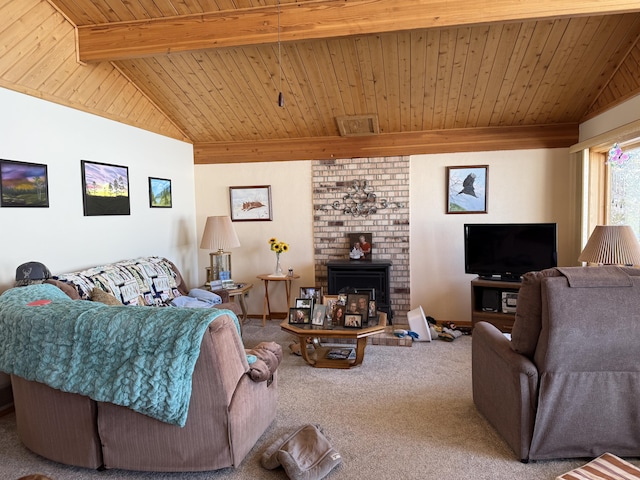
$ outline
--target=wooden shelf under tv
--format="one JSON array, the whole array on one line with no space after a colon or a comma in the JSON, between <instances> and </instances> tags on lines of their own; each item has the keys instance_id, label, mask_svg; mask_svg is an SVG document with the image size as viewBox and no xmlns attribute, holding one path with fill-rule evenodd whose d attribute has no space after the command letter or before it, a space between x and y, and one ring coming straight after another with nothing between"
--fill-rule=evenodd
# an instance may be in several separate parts
<instances>
[{"instance_id":1,"label":"wooden shelf under tv","mask_svg":"<svg viewBox=\"0 0 640 480\"><path fill-rule=\"evenodd\" d=\"M502 292L510 292L517 293L521 286L521 281L509 281L485 279L479 277L471 281L471 308L472 326L481 321L486 321L494 325L503 332L510 333L515 319L515 313L503 313L501 300ZM486 293L497 293L500 300L497 307L497 311L487 311L483 309L483 297Z\"/></svg>"}]
</instances>

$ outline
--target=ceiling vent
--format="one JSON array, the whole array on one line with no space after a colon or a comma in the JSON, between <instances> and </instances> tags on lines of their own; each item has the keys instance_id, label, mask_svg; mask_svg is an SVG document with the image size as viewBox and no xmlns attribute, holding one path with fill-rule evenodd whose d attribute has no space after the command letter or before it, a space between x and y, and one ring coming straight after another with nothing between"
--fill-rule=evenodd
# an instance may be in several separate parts
<instances>
[{"instance_id":1,"label":"ceiling vent","mask_svg":"<svg viewBox=\"0 0 640 480\"><path fill-rule=\"evenodd\" d=\"M364 115L337 116L336 119L341 136L347 137L352 136L363 136L379 134L379 125L377 115L373 114L368 114Z\"/></svg>"}]
</instances>

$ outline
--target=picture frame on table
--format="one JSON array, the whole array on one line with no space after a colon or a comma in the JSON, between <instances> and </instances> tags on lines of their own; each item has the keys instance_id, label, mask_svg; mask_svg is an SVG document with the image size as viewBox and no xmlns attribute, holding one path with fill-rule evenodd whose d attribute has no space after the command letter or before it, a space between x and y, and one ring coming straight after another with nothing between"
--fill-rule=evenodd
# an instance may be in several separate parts
<instances>
[{"instance_id":1,"label":"picture frame on table","mask_svg":"<svg viewBox=\"0 0 640 480\"><path fill-rule=\"evenodd\" d=\"M289 319L288 323L291 324L306 325L310 324L311 320L311 309L307 308L300 308L297 307L289 309Z\"/></svg>"},{"instance_id":2,"label":"picture frame on table","mask_svg":"<svg viewBox=\"0 0 640 480\"><path fill-rule=\"evenodd\" d=\"M376 298L375 292L375 288L358 288L352 293L368 293L369 295L369 299L371 300L375 300Z\"/></svg>"},{"instance_id":3,"label":"picture frame on table","mask_svg":"<svg viewBox=\"0 0 640 480\"><path fill-rule=\"evenodd\" d=\"M314 304L318 304L322 303L323 295L323 291L322 287L300 287L300 298L311 298L314 300Z\"/></svg>"},{"instance_id":4,"label":"picture frame on table","mask_svg":"<svg viewBox=\"0 0 640 480\"><path fill-rule=\"evenodd\" d=\"M273 218L271 196L271 185L259 185L257 186L229 186L230 202L230 216L232 221L272 221Z\"/></svg>"},{"instance_id":5,"label":"picture frame on table","mask_svg":"<svg viewBox=\"0 0 640 480\"><path fill-rule=\"evenodd\" d=\"M363 316L358 313L345 313L344 328L362 328L363 324Z\"/></svg>"},{"instance_id":6,"label":"picture frame on table","mask_svg":"<svg viewBox=\"0 0 640 480\"><path fill-rule=\"evenodd\" d=\"M332 315L334 307L337 302L338 295L323 295L323 299L322 303L325 305L326 309L326 315L328 318L332 318Z\"/></svg>"},{"instance_id":7,"label":"picture frame on table","mask_svg":"<svg viewBox=\"0 0 640 480\"><path fill-rule=\"evenodd\" d=\"M369 302L368 315L369 318L373 318L377 316L377 305L375 300L370 300Z\"/></svg>"},{"instance_id":8,"label":"picture frame on table","mask_svg":"<svg viewBox=\"0 0 640 480\"><path fill-rule=\"evenodd\" d=\"M172 203L171 180L162 178L148 177L149 183L149 202L151 208L172 208Z\"/></svg>"},{"instance_id":9,"label":"picture frame on table","mask_svg":"<svg viewBox=\"0 0 640 480\"><path fill-rule=\"evenodd\" d=\"M322 303L328 306L332 301L332 305L331 306L336 303L338 299L338 295L323 295L322 299Z\"/></svg>"},{"instance_id":10,"label":"picture frame on table","mask_svg":"<svg viewBox=\"0 0 640 480\"><path fill-rule=\"evenodd\" d=\"M40 164L9 160L0 159L0 206L5 207L49 207L48 182L48 173L46 164Z\"/></svg>"},{"instance_id":11,"label":"picture frame on table","mask_svg":"<svg viewBox=\"0 0 640 480\"><path fill-rule=\"evenodd\" d=\"M102 163L85 160L81 160L81 166L83 197L84 216L123 215L130 215L129 180L128 167L119 165Z\"/></svg>"},{"instance_id":12,"label":"picture frame on table","mask_svg":"<svg viewBox=\"0 0 640 480\"><path fill-rule=\"evenodd\" d=\"M344 305L346 305L347 301L347 294L345 293L341 293L337 295L337 304Z\"/></svg>"},{"instance_id":13,"label":"picture frame on table","mask_svg":"<svg viewBox=\"0 0 640 480\"><path fill-rule=\"evenodd\" d=\"M487 201L488 197L488 165L475 165L473 166L464 166L446 167L447 185L446 214L473 214L488 213Z\"/></svg>"},{"instance_id":14,"label":"picture frame on table","mask_svg":"<svg viewBox=\"0 0 640 480\"><path fill-rule=\"evenodd\" d=\"M312 312L314 304L313 298L296 298L295 303L295 307L298 308L307 308L311 310Z\"/></svg>"},{"instance_id":15,"label":"picture frame on table","mask_svg":"<svg viewBox=\"0 0 640 480\"><path fill-rule=\"evenodd\" d=\"M315 304L313 311L311 324L315 326L324 326L326 314L326 305L320 304Z\"/></svg>"},{"instance_id":16,"label":"picture frame on table","mask_svg":"<svg viewBox=\"0 0 640 480\"><path fill-rule=\"evenodd\" d=\"M332 322L334 326L339 327L344 325L344 319L346 311L346 306L336 303L333 308L332 315Z\"/></svg>"},{"instance_id":17,"label":"picture frame on table","mask_svg":"<svg viewBox=\"0 0 640 480\"><path fill-rule=\"evenodd\" d=\"M348 294L347 299L347 307L346 314L356 313L360 314L364 318L368 318L369 304L369 293L356 293L354 294Z\"/></svg>"}]
</instances>

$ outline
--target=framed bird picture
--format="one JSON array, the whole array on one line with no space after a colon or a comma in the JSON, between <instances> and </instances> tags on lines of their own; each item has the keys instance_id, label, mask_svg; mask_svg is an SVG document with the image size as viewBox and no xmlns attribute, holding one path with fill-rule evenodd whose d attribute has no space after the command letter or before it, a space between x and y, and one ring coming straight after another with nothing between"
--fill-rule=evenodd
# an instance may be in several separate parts
<instances>
[{"instance_id":1,"label":"framed bird picture","mask_svg":"<svg viewBox=\"0 0 640 480\"><path fill-rule=\"evenodd\" d=\"M447 173L447 214L458 214L487 213L488 169L488 165L446 167Z\"/></svg>"}]
</instances>

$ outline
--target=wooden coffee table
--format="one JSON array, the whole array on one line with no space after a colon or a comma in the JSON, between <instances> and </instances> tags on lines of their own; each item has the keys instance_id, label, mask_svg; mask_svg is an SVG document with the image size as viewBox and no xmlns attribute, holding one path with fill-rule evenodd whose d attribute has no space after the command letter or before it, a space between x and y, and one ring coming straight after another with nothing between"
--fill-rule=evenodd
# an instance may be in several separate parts
<instances>
[{"instance_id":1,"label":"wooden coffee table","mask_svg":"<svg viewBox=\"0 0 640 480\"><path fill-rule=\"evenodd\" d=\"M328 328L310 325L289 324L287 319L281 323L281 329L296 336L300 344L302 356L307 363L315 367L324 368L338 368L345 369L361 365L364 358L364 354L369 336L384 332L387 324L387 314L379 311L377 325L372 325L361 328L352 328L338 327ZM354 359L329 359L325 357L329 351L338 348L352 348L353 344L343 344L328 346L322 346L319 339L327 339L328 343L332 339L351 339L356 340ZM315 349L310 353L307 348L307 338L312 339L311 343Z\"/></svg>"}]
</instances>

